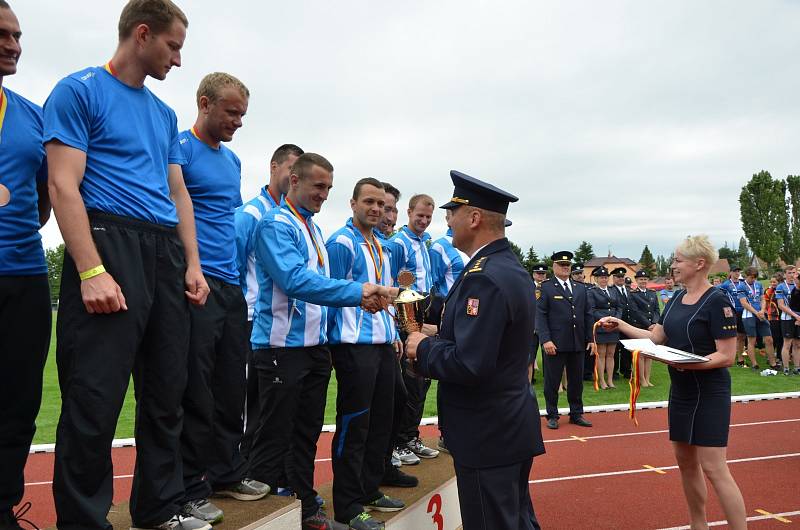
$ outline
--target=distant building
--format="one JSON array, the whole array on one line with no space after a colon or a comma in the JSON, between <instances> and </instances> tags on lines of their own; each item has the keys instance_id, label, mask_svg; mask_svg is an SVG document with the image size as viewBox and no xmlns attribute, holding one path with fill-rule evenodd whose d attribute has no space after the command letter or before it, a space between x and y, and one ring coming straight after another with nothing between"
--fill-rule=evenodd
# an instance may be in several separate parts
<instances>
[{"instance_id":1,"label":"distant building","mask_svg":"<svg viewBox=\"0 0 800 530\"><path fill-rule=\"evenodd\" d=\"M730 264L726 258L721 258L710 268L708 274L711 275L715 275L720 273L724 273L726 274L730 272Z\"/></svg>"},{"instance_id":2,"label":"distant building","mask_svg":"<svg viewBox=\"0 0 800 530\"><path fill-rule=\"evenodd\" d=\"M641 268L637 262L630 259L617 257L609 253L609 255L605 257L597 257L593 258L584 264L587 276L588 277L591 272L595 267L604 266L610 271L616 269L614 268L622 267L626 269L626 277L630 277L633 281L636 272Z\"/></svg>"}]
</instances>

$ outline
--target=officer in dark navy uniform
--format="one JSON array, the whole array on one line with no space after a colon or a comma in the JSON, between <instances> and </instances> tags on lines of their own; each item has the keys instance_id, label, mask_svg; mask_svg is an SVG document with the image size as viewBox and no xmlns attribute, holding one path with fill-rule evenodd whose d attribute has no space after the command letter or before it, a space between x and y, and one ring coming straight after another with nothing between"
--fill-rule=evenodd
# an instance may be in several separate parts
<instances>
[{"instance_id":1,"label":"officer in dark navy uniform","mask_svg":"<svg viewBox=\"0 0 800 530\"><path fill-rule=\"evenodd\" d=\"M592 338L591 331L593 320L586 287L581 283L570 280L570 265L573 255L568 251L561 251L552 255L554 277L542 284L542 294L537 306L536 329L544 349L543 361L545 378L544 389L547 411L547 427L553 429L558 429L558 385L565 367L567 376L567 395L570 408L570 422L580 426L591 427L591 423L583 417L583 373L586 350L591 347Z\"/></svg>"},{"instance_id":2,"label":"officer in dark navy uniform","mask_svg":"<svg viewBox=\"0 0 800 530\"><path fill-rule=\"evenodd\" d=\"M535 331L535 324L536 304L541 295L541 285L546 279L548 268L545 263L537 263L532 266L532 274L534 286L534 331L531 355L529 366L529 371L531 384L535 384L535 372L538 368L536 362L537 357L540 344L539 338Z\"/></svg>"},{"instance_id":3,"label":"officer in dark navy uniform","mask_svg":"<svg viewBox=\"0 0 800 530\"><path fill-rule=\"evenodd\" d=\"M448 224L453 230L453 245L471 258L446 298L438 335L429 338L419 333L411 333L406 342L406 356L416 360L416 369L420 374L439 380L441 426L446 444L454 460L464 530L539 529L530 498L528 481L534 456L544 453L537 401L525 374L533 333L534 284L512 251L504 233L503 220L510 202L516 202L517 198L493 186L453 170L450 175L455 186L454 197L441 208L453 210Z\"/></svg>"},{"instance_id":4,"label":"officer in dark navy uniform","mask_svg":"<svg viewBox=\"0 0 800 530\"><path fill-rule=\"evenodd\" d=\"M636 313L631 320L635 321L634 325L643 329L648 329L658 323L660 316L660 309L658 300L658 296L655 291L646 287L646 283L649 278L648 272L643 269L635 272L635 277L637 284L637 289L629 291L635 306L631 309Z\"/></svg>"}]
</instances>

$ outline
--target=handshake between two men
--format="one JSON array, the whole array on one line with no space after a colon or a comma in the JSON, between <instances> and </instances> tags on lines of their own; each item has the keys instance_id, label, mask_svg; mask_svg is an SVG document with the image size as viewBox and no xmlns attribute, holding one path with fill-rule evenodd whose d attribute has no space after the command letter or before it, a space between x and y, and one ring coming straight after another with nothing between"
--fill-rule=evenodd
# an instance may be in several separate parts
<instances>
[{"instance_id":1,"label":"handshake between two men","mask_svg":"<svg viewBox=\"0 0 800 530\"><path fill-rule=\"evenodd\" d=\"M388 309L390 304L399 294L399 288L395 287L389 287L365 282L362 286L362 293L361 308L371 313L376 313L380 311Z\"/></svg>"}]
</instances>

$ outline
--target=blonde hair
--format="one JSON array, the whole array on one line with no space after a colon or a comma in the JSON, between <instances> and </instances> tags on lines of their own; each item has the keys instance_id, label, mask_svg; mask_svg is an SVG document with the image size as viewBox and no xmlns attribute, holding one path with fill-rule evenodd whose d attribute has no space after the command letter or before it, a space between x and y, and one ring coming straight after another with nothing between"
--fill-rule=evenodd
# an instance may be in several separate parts
<instances>
[{"instance_id":1,"label":"blonde hair","mask_svg":"<svg viewBox=\"0 0 800 530\"><path fill-rule=\"evenodd\" d=\"M681 254L691 260L696 261L700 259L704 260L706 264L706 268L710 268L718 259L719 255L717 250L715 249L707 235L702 234L697 236L689 236L676 247L676 252Z\"/></svg>"},{"instance_id":2,"label":"blonde hair","mask_svg":"<svg viewBox=\"0 0 800 530\"><path fill-rule=\"evenodd\" d=\"M201 81L197 91L196 97L198 108L199 106L201 97L206 96L210 102L214 102L218 100L222 89L229 86L238 89L242 95L249 99L250 93L246 86L237 78L229 74L221 72L214 72L205 76Z\"/></svg>"},{"instance_id":3,"label":"blonde hair","mask_svg":"<svg viewBox=\"0 0 800 530\"><path fill-rule=\"evenodd\" d=\"M424 194L414 194L410 199L408 208L413 211L419 203L423 204L421 205L435 207L434 199L428 195Z\"/></svg>"}]
</instances>

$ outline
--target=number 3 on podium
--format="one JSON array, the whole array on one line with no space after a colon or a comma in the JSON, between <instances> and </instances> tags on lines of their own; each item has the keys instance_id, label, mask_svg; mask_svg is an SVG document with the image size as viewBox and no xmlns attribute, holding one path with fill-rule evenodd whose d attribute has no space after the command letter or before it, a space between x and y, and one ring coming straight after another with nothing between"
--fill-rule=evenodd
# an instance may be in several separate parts
<instances>
[{"instance_id":1,"label":"number 3 on podium","mask_svg":"<svg viewBox=\"0 0 800 530\"><path fill-rule=\"evenodd\" d=\"M432 514L431 517L433 522L436 526L437 530L443 530L444 526L443 518L441 514L442 502L441 496L437 493L432 496L429 501L427 508L427 513Z\"/></svg>"}]
</instances>

